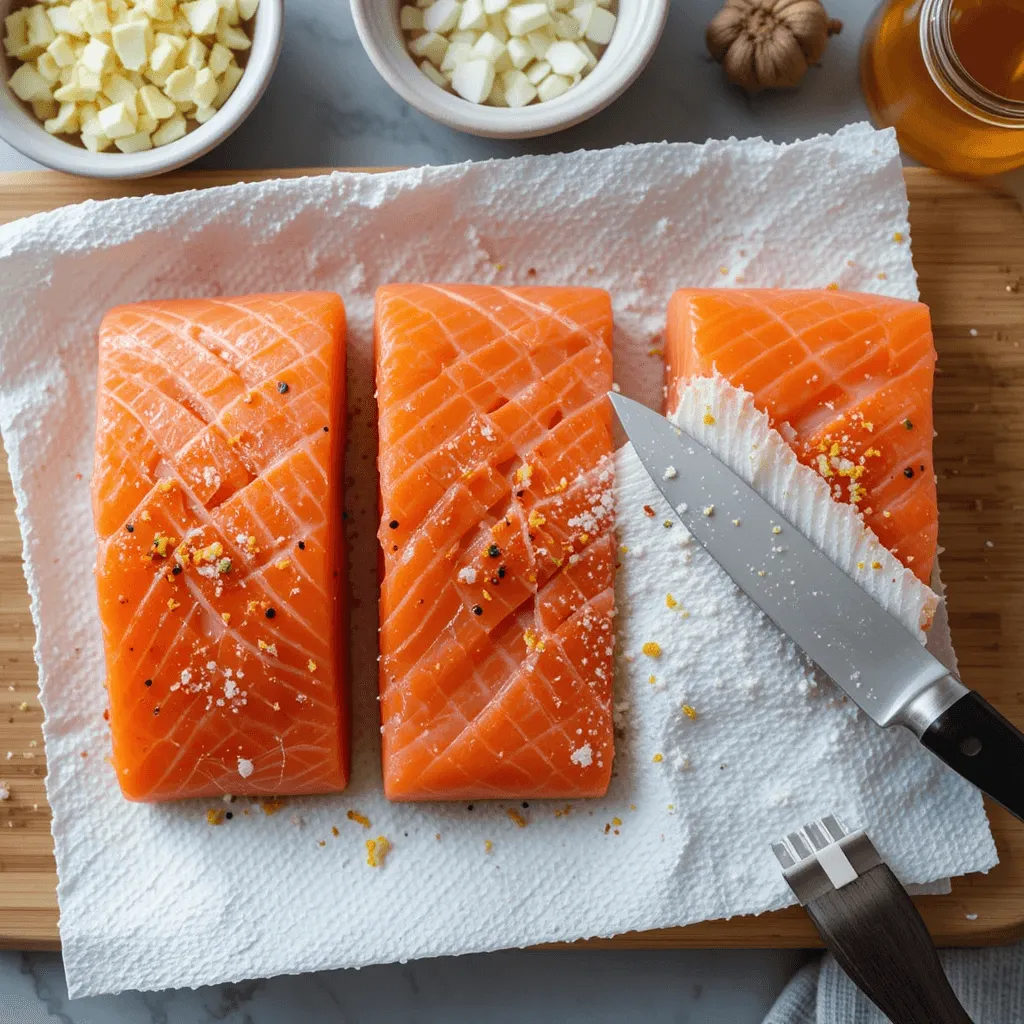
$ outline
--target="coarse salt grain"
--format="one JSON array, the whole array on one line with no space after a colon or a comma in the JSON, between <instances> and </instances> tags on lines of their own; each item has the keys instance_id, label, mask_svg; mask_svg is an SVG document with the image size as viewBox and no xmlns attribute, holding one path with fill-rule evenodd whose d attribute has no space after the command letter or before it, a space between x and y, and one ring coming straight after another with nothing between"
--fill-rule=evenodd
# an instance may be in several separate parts
<instances>
[{"instance_id":1,"label":"coarse salt grain","mask_svg":"<svg viewBox=\"0 0 1024 1024\"><path fill-rule=\"evenodd\" d=\"M252 761L248 759L239 757L237 763L238 774L244 779L252 775L254 769L254 765Z\"/></svg>"}]
</instances>

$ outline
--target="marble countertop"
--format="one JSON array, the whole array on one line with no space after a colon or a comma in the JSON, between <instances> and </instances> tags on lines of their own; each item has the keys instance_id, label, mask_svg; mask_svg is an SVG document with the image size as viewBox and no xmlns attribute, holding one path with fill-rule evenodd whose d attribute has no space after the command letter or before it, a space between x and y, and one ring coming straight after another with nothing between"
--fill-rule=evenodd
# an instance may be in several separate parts
<instances>
[{"instance_id":1,"label":"marble countertop","mask_svg":"<svg viewBox=\"0 0 1024 1024\"><path fill-rule=\"evenodd\" d=\"M724 83L720 67L707 57L702 36L720 0L674 0L662 43L649 66L630 91L609 109L575 129L542 139L507 142L474 138L448 130L406 106L377 75L359 44L345 0L290 0L282 57L273 82L258 108L232 138L197 164L211 168L243 168L436 164L663 140L701 142L708 138L757 136L784 141L830 131L868 116L857 86L857 50L872 4L867 0L828 0L829 13L845 22L843 32L831 41L823 66L812 70L798 92L747 97ZM67 1000L59 954L0 953L0 1024L208 1024L295 1024L309 1020L404 1022L624 1021L641 1012L650 1023L700 1021L706 1024L753 1024L760 1021L791 973L807 954L791 951L564 951L491 954L276 979L190 991ZM0 172L37 166L0 141Z\"/></svg>"}]
</instances>

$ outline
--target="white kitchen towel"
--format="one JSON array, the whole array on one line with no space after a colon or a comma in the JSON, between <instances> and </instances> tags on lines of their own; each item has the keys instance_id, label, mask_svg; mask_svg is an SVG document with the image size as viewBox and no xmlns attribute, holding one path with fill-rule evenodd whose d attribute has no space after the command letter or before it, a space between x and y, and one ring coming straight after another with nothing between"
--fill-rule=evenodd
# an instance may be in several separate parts
<instances>
[{"instance_id":1,"label":"white kitchen towel","mask_svg":"<svg viewBox=\"0 0 1024 1024\"><path fill-rule=\"evenodd\" d=\"M0 421L17 499L36 629L65 962L71 995L190 985L622 932L776 908L792 900L767 851L769 842L825 807L840 782L860 825L911 807L921 829L890 834L882 850L905 882L922 882L991 867L997 859L979 796L900 739L863 746L836 702L828 784L815 789L820 760L807 759L787 722L804 723L805 697L777 684L767 664L760 700L740 715L707 713L693 724L678 801L663 800L664 769L649 754L664 727L646 705L653 687L620 670L616 683L623 717L615 777L607 799L566 804L389 805L381 793L376 685L376 578L372 298L379 283L407 280L584 284L608 288L616 306L616 378L625 393L656 406L661 398L660 340L668 297L677 286L825 286L915 297L905 193L894 135L855 125L835 135L780 147L760 140L648 146L372 175L343 174L81 205L0 228ZM349 314L350 441L348 459L354 758L352 787L340 796L290 800L273 816L242 800L219 828L207 824L208 801L141 806L122 801L108 763L102 653L94 587L89 479L92 466L97 326L107 307L137 299L329 288L343 295ZM789 777L807 765L801 791L766 803L765 780L783 763ZM704 844L740 820L754 822L743 851ZM394 846L382 869L366 865L364 841L385 834ZM370 833L345 815L350 809L372 820Z\"/></svg>"}]
</instances>

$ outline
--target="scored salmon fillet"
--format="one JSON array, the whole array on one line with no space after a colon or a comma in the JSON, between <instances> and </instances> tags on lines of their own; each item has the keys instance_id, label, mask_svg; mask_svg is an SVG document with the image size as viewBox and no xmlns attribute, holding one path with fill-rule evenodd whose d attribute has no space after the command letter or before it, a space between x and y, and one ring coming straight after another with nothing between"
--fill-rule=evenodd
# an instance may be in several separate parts
<instances>
[{"instance_id":1,"label":"scored salmon fillet","mask_svg":"<svg viewBox=\"0 0 1024 1024\"><path fill-rule=\"evenodd\" d=\"M385 791L394 800L599 796L608 789L613 755L611 703L614 546L610 408L605 396L612 383L612 314L607 293L579 288L389 285L377 291L376 354L380 438L382 585L380 605L380 683Z\"/></svg>"},{"instance_id":2,"label":"scored salmon fillet","mask_svg":"<svg viewBox=\"0 0 1024 1024\"><path fill-rule=\"evenodd\" d=\"M928 308L921 303L873 295L835 291L699 289L676 291L669 304L666 340L667 405L672 411L679 386L691 378L716 374L752 394L755 402L792 446L801 460L830 481L834 498L856 504L879 540L924 582L929 584L937 545L938 516L933 454L932 397L935 354Z\"/></svg>"},{"instance_id":3,"label":"scored salmon fillet","mask_svg":"<svg viewBox=\"0 0 1024 1024\"><path fill-rule=\"evenodd\" d=\"M347 781L349 756L341 505L344 420L345 316L341 299L331 293L299 293L223 299L148 302L116 308L107 314L100 329L98 404L93 488L99 605L106 651L114 768L127 798L149 801L217 795L306 794L343 789Z\"/></svg>"}]
</instances>

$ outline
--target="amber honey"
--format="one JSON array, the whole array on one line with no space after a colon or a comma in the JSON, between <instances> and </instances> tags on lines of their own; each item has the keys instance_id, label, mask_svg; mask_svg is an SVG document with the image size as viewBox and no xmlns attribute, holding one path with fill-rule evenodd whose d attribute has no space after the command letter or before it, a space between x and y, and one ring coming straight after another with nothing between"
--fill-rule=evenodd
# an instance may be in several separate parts
<instances>
[{"instance_id":1,"label":"amber honey","mask_svg":"<svg viewBox=\"0 0 1024 1024\"><path fill-rule=\"evenodd\" d=\"M903 150L927 165L958 174L983 175L999 173L1024 165L1024 0L894 0L881 8L866 36L861 57L861 77L865 98L877 123L895 127Z\"/></svg>"}]
</instances>

